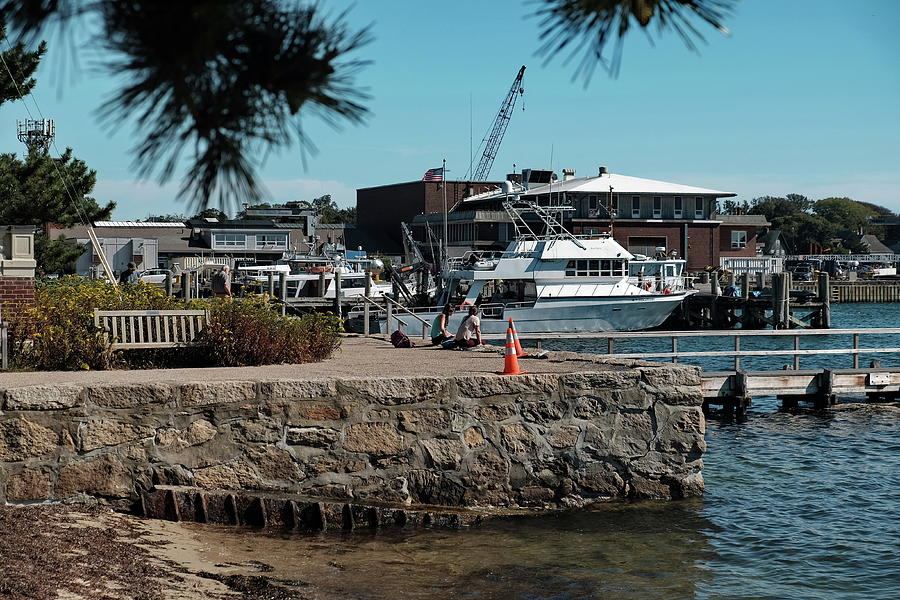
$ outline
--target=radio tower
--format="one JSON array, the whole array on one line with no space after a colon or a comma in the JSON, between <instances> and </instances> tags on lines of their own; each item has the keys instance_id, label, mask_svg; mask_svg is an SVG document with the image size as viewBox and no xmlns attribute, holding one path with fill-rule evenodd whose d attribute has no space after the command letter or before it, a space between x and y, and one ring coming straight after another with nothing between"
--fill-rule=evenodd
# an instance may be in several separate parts
<instances>
[{"instance_id":1,"label":"radio tower","mask_svg":"<svg viewBox=\"0 0 900 600\"><path fill-rule=\"evenodd\" d=\"M51 119L46 119L36 120L28 119L24 121L17 121L17 138L28 147L29 152L36 149L48 150L55 136L55 122Z\"/></svg>"}]
</instances>

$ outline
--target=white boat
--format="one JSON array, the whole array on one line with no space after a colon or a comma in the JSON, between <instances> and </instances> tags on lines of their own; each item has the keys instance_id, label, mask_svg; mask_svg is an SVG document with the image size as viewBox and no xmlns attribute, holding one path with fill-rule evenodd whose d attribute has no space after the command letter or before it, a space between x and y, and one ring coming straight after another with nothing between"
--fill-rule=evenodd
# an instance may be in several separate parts
<instances>
[{"instance_id":1,"label":"white boat","mask_svg":"<svg viewBox=\"0 0 900 600\"><path fill-rule=\"evenodd\" d=\"M243 266L237 268L239 279L247 285L262 291L267 290L270 273L273 280L276 293L278 293L281 277L285 279L288 299L306 297L321 297L334 299L337 292L335 284L336 274L340 273L340 297L345 298L364 295L366 273L351 262L338 259L322 257L304 257L287 259L285 264ZM370 286L370 296L374 297L381 296L392 291L392 284L373 280ZM318 289L323 279L325 287L324 295L320 294Z\"/></svg>"},{"instance_id":2,"label":"white boat","mask_svg":"<svg viewBox=\"0 0 900 600\"><path fill-rule=\"evenodd\" d=\"M409 310L430 323L440 313L440 306L449 302L459 307L451 318L448 330L454 332L466 314L466 305L473 304L481 308L482 333L506 333L508 318L513 318L520 333L546 333L634 331L652 328L662 324L687 296L694 293L684 275L685 261L677 259L651 258L630 253L610 236L576 237L564 229L554 214L571 208L563 206L545 207L516 200L503 203L516 227L517 235L505 251L499 253L471 252L460 258L451 260L444 275L446 285L436 307ZM535 213L545 225L540 233L535 233L530 222L522 218L525 213ZM382 320L379 325L383 333L388 333L388 325ZM407 322L410 316L399 314Z\"/></svg>"}]
</instances>

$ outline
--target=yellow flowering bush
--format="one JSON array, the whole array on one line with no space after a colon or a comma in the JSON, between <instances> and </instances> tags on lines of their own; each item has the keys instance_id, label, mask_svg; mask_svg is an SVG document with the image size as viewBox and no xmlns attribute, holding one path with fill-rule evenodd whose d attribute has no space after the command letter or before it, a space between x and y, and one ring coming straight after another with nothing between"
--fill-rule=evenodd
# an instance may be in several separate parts
<instances>
[{"instance_id":1,"label":"yellow flowering bush","mask_svg":"<svg viewBox=\"0 0 900 600\"><path fill-rule=\"evenodd\" d=\"M298 317L283 317L274 310L264 296L234 299L184 301L167 295L160 288L143 283L115 286L102 281L69 276L37 283L35 293L35 306L19 313L11 323L10 344L12 363L16 368L39 370L74 370L120 368L145 368L165 366L226 366L319 361L329 357L339 346L340 321L333 316L315 314ZM209 309L211 318L203 337L210 346L199 351L184 349L109 351L94 324L93 312L94 308L105 310L161 310L185 308Z\"/></svg>"}]
</instances>

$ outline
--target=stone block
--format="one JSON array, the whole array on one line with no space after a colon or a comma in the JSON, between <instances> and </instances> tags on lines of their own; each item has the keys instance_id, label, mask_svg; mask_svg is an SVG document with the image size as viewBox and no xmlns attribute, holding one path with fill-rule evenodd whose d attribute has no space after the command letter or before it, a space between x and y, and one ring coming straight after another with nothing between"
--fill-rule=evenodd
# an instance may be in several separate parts
<instances>
[{"instance_id":1,"label":"stone block","mask_svg":"<svg viewBox=\"0 0 900 600\"><path fill-rule=\"evenodd\" d=\"M633 500L646 500L650 499L657 500L668 500L672 499L672 492L670 486L665 482L658 480L645 478L634 474L628 481L626 491L629 498Z\"/></svg>"},{"instance_id":2,"label":"stone block","mask_svg":"<svg viewBox=\"0 0 900 600\"><path fill-rule=\"evenodd\" d=\"M290 453L274 446L264 446L262 447L249 448L245 451L249 461L256 467L256 471L265 479L282 481L288 483L302 479L303 476Z\"/></svg>"},{"instance_id":3,"label":"stone block","mask_svg":"<svg viewBox=\"0 0 900 600\"><path fill-rule=\"evenodd\" d=\"M552 447L557 449L570 448L575 448L581 431L578 426L568 425L560 428L552 432L548 438L548 444Z\"/></svg>"},{"instance_id":4,"label":"stone block","mask_svg":"<svg viewBox=\"0 0 900 600\"><path fill-rule=\"evenodd\" d=\"M174 401L176 389L173 385L157 383L144 383L142 384L103 384L88 386L87 391L88 399L94 404L103 408L121 409L132 408L149 405L165 404Z\"/></svg>"},{"instance_id":5,"label":"stone block","mask_svg":"<svg viewBox=\"0 0 900 600\"><path fill-rule=\"evenodd\" d=\"M7 479L6 486L6 500L9 502L32 501L40 501L49 499L51 496L52 487L49 473L43 470L25 470L20 474L11 476Z\"/></svg>"},{"instance_id":6,"label":"stone block","mask_svg":"<svg viewBox=\"0 0 900 600\"><path fill-rule=\"evenodd\" d=\"M82 423L79 429L79 434L81 450L86 452L108 446L114 446L138 439L151 437L155 434L155 429L109 420L95 420Z\"/></svg>"},{"instance_id":7,"label":"stone block","mask_svg":"<svg viewBox=\"0 0 900 600\"><path fill-rule=\"evenodd\" d=\"M233 490L246 489L255 489L259 487L259 478L250 465L240 459L200 469L194 470L194 480L196 485L203 488Z\"/></svg>"},{"instance_id":8,"label":"stone block","mask_svg":"<svg viewBox=\"0 0 900 600\"><path fill-rule=\"evenodd\" d=\"M163 450L180 450L189 447L203 444L214 438L218 434L218 429L207 420L201 419L193 422L185 428L181 429L175 428L162 428L157 431L155 440L157 447Z\"/></svg>"},{"instance_id":9,"label":"stone block","mask_svg":"<svg viewBox=\"0 0 900 600\"><path fill-rule=\"evenodd\" d=\"M657 401L672 405L681 406L690 406L701 407L703 403L703 395L699 386L675 385L657 388L655 392L655 398Z\"/></svg>"},{"instance_id":10,"label":"stone block","mask_svg":"<svg viewBox=\"0 0 900 600\"><path fill-rule=\"evenodd\" d=\"M437 469L453 471L459 469L463 447L459 441L446 439L430 439L420 442L431 465Z\"/></svg>"},{"instance_id":11,"label":"stone block","mask_svg":"<svg viewBox=\"0 0 900 600\"><path fill-rule=\"evenodd\" d=\"M699 386L701 382L701 371L700 367L681 365L666 364L649 367L641 367L637 369L642 379L653 386L661 388L669 387L678 385L685 386Z\"/></svg>"},{"instance_id":12,"label":"stone block","mask_svg":"<svg viewBox=\"0 0 900 600\"><path fill-rule=\"evenodd\" d=\"M583 394L572 397L573 414L576 418L585 419L593 419L610 411L612 406L614 406L613 398L614 392L599 392L595 393Z\"/></svg>"},{"instance_id":13,"label":"stone block","mask_svg":"<svg viewBox=\"0 0 900 600\"><path fill-rule=\"evenodd\" d=\"M522 417L529 421L540 424L548 424L561 419L565 416L567 408L566 404L560 400L546 399L535 401L525 401L520 403L520 410Z\"/></svg>"},{"instance_id":14,"label":"stone block","mask_svg":"<svg viewBox=\"0 0 900 600\"><path fill-rule=\"evenodd\" d=\"M450 414L447 410L441 409L422 409L416 410L399 411L400 427L404 430L413 433L446 433L450 427Z\"/></svg>"},{"instance_id":15,"label":"stone block","mask_svg":"<svg viewBox=\"0 0 900 600\"><path fill-rule=\"evenodd\" d=\"M510 467L508 461L496 452L490 450L479 453L471 462L468 470L470 479L476 486L491 485L502 485L508 482Z\"/></svg>"},{"instance_id":16,"label":"stone block","mask_svg":"<svg viewBox=\"0 0 900 600\"><path fill-rule=\"evenodd\" d=\"M647 454L655 440L652 420L650 414L645 412L637 413L622 413L619 417L619 425L612 438L612 451L615 455L630 458Z\"/></svg>"},{"instance_id":17,"label":"stone block","mask_svg":"<svg viewBox=\"0 0 900 600\"><path fill-rule=\"evenodd\" d=\"M535 435L524 425L520 424L501 425L500 432L501 440L504 448L511 453L516 454L525 454L531 452L536 445Z\"/></svg>"},{"instance_id":18,"label":"stone block","mask_svg":"<svg viewBox=\"0 0 900 600\"><path fill-rule=\"evenodd\" d=\"M337 429L318 427L302 427L296 428L292 427L287 429L286 440L288 444L321 448L330 448L336 443L341 433Z\"/></svg>"},{"instance_id":19,"label":"stone block","mask_svg":"<svg viewBox=\"0 0 900 600\"><path fill-rule=\"evenodd\" d=\"M98 459L70 464L60 469L55 494L57 498L62 499L81 493L93 496L98 496L114 498L128 498L133 492L133 480L131 474L118 459L109 454Z\"/></svg>"},{"instance_id":20,"label":"stone block","mask_svg":"<svg viewBox=\"0 0 900 600\"><path fill-rule=\"evenodd\" d=\"M73 385L36 385L6 389L4 395L5 399L4 406L6 410L52 410L67 409L83 404L82 393L84 387Z\"/></svg>"},{"instance_id":21,"label":"stone block","mask_svg":"<svg viewBox=\"0 0 900 600\"><path fill-rule=\"evenodd\" d=\"M195 406L206 406L211 405L256 402L256 383L251 381L219 381L217 382L208 382L184 384L180 387L181 395L181 404L186 407Z\"/></svg>"},{"instance_id":22,"label":"stone block","mask_svg":"<svg viewBox=\"0 0 900 600\"><path fill-rule=\"evenodd\" d=\"M538 486L528 486L519 491L520 504L523 506L545 506L553 501L555 494L554 490Z\"/></svg>"},{"instance_id":23,"label":"stone block","mask_svg":"<svg viewBox=\"0 0 900 600\"><path fill-rule=\"evenodd\" d=\"M337 388L335 380L279 380L277 381L264 381L259 384L260 396L264 402L274 400L320 398L334 397L337 393Z\"/></svg>"},{"instance_id":24,"label":"stone block","mask_svg":"<svg viewBox=\"0 0 900 600\"><path fill-rule=\"evenodd\" d=\"M57 448L58 436L53 430L22 418L16 418L0 422L0 461L10 462L23 460L52 453Z\"/></svg>"},{"instance_id":25,"label":"stone block","mask_svg":"<svg viewBox=\"0 0 900 600\"><path fill-rule=\"evenodd\" d=\"M368 466L366 462L359 459L342 459L326 456L322 456L311 460L305 465L305 470L312 475L319 475L325 473L352 473L365 470Z\"/></svg>"},{"instance_id":26,"label":"stone block","mask_svg":"<svg viewBox=\"0 0 900 600\"><path fill-rule=\"evenodd\" d=\"M475 448L484 445L485 439L480 429L474 427L466 429L463 433L463 440L469 448Z\"/></svg>"},{"instance_id":27,"label":"stone block","mask_svg":"<svg viewBox=\"0 0 900 600\"><path fill-rule=\"evenodd\" d=\"M485 406L479 406L475 408L475 416L481 421L486 423L495 422L500 422L516 415L516 404L511 402Z\"/></svg>"},{"instance_id":28,"label":"stone block","mask_svg":"<svg viewBox=\"0 0 900 600\"><path fill-rule=\"evenodd\" d=\"M441 401L447 396L449 385L448 380L431 377L397 377L393 378L351 378L341 380L338 385L339 393L348 394L377 402L386 405L392 405L414 403L427 400L432 401Z\"/></svg>"},{"instance_id":29,"label":"stone block","mask_svg":"<svg viewBox=\"0 0 900 600\"><path fill-rule=\"evenodd\" d=\"M492 396L511 395L526 393L542 394L546 395L554 393L559 388L559 376L554 374L527 374L518 376L498 377L491 375L482 375L460 376L455 378L458 396L465 398L484 398Z\"/></svg>"},{"instance_id":30,"label":"stone block","mask_svg":"<svg viewBox=\"0 0 900 600\"><path fill-rule=\"evenodd\" d=\"M632 368L627 370L616 370L566 374L559 376L566 397L578 396L586 393L596 393L603 390L619 390L638 386L640 379L640 373Z\"/></svg>"},{"instance_id":31,"label":"stone block","mask_svg":"<svg viewBox=\"0 0 900 600\"><path fill-rule=\"evenodd\" d=\"M350 452L362 452L377 456L382 456L398 454L408 449L402 435L391 425L386 423L362 423L348 427L342 445L344 450Z\"/></svg>"},{"instance_id":32,"label":"stone block","mask_svg":"<svg viewBox=\"0 0 900 600\"><path fill-rule=\"evenodd\" d=\"M278 422L272 419L264 418L249 421L244 420L233 423L232 428L237 431L239 436L245 440L250 442L265 443L274 443L280 440L282 436L283 428Z\"/></svg>"},{"instance_id":33,"label":"stone block","mask_svg":"<svg viewBox=\"0 0 900 600\"><path fill-rule=\"evenodd\" d=\"M705 430L705 420L701 408L675 407L662 404L657 404L654 409L657 426L657 446L660 451L685 456L689 459L698 458L706 451L707 447L704 434Z\"/></svg>"},{"instance_id":34,"label":"stone block","mask_svg":"<svg viewBox=\"0 0 900 600\"><path fill-rule=\"evenodd\" d=\"M414 503L453 506L460 506L465 495L465 488L457 481L447 474L423 470L412 470L405 475L410 499Z\"/></svg>"}]
</instances>

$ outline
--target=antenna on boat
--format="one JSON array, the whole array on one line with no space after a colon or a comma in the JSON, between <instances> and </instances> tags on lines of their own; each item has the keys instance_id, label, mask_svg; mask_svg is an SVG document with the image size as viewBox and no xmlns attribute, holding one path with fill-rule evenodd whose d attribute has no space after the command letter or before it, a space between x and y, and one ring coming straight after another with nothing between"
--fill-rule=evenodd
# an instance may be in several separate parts
<instances>
[{"instance_id":1,"label":"antenna on boat","mask_svg":"<svg viewBox=\"0 0 900 600\"><path fill-rule=\"evenodd\" d=\"M561 240L567 240L572 242L580 248L586 250L585 246L570 232L562 225L561 221L556 218L550 209L555 207L543 207L535 203L515 198L511 200L504 200L502 204L513 223L518 239L538 241L546 241L553 242ZM545 230L543 234L536 234L525 220L523 214L532 211L545 224ZM559 213L575 210L574 207L561 205L556 208Z\"/></svg>"}]
</instances>

